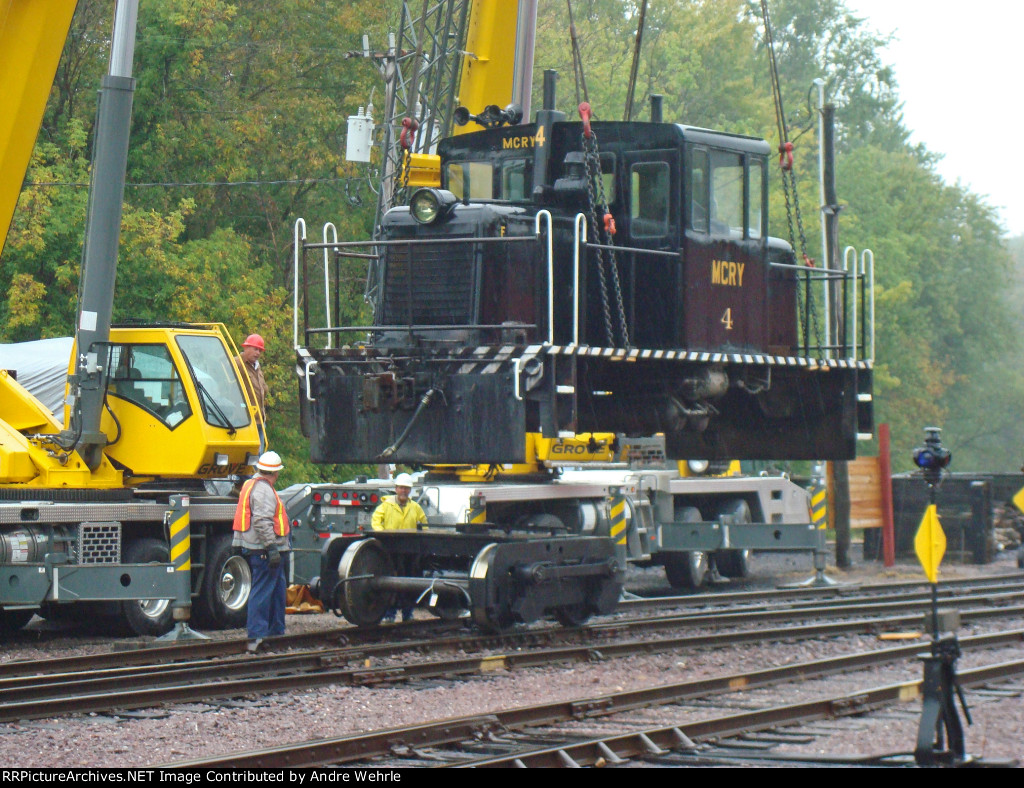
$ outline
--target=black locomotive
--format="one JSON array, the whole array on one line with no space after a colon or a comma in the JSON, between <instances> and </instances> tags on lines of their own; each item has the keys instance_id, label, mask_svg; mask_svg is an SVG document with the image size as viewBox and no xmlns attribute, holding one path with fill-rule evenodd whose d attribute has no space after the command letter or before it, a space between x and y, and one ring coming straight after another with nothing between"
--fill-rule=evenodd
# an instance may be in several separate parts
<instances>
[{"instance_id":1,"label":"black locomotive","mask_svg":"<svg viewBox=\"0 0 1024 788\"><path fill-rule=\"evenodd\" d=\"M832 272L797 264L791 245L767 234L769 145L761 139L662 122L568 122L560 112L544 108L532 124L494 126L441 141L439 187L419 188L406 205L385 213L377 241L358 250L371 256L367 295L373 309L372 326L335 326L311 316L318 286L310 282L325 244L307 243L302 271L306 309L297 341L304 430L318 462L503 463L524 461L524 434L603 431L634 435L664 434L670 457L716 459L852 459L858 434L871 432L871 359L865 357L867 324L856 316L867 296L861 272ZM831 340L819 338L825 281L834 295ZM335 260L354 253L353 244L331 244Z\"/></svg>"}]
</instances>

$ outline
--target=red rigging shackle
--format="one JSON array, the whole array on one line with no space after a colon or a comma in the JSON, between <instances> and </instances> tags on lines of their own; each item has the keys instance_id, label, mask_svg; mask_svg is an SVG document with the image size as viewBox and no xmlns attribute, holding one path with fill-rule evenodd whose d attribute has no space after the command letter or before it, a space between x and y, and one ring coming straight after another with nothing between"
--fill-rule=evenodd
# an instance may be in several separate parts
<instances>
[{"instance_id":1,"label":"red rigging shackle","mask_svg":"<svg viewBox=\"0 0 1024 788\"><path fill-rule=\"evenodd\" d=\"M614 219L611 213L605 213L603 219L605 232L609 236L614 236L616 232L616 227Z\"/></svg>"},{"instance_id":2,"label":"red rigging shackle","mask_svg":"<svg viewBox=\"0 0 1024 788\"><path fill-rule=\"evenodd\" d=\"M781 170L788 171L792 169L794 161L793 154L793 149L794 147L792 142L787 142L780 144L779 149L780 157L779 161Z\"/></svg>"},{"instance_id":3,"label":"red rigging shackle","mask_svg":"<svg viewBox=\"0 0 1024 788\"><path fill-rule=\"evenodd\" d=\"M588 102L583 102L579 105L578 110L579 114L583 122L584 132L584 136L590 139L593 135L590 124L592 112L591 107Z\"/></svg>"},{"instance_id":4,"label":"red rigging shackle","mask_svg":"<svg viewBox=\"0 0 1024 788\"><path fill-rule=\"evenodd\" d=\"M407 117L402 120L402 130L400 136L400 144L402 149L407 151L411 148L415 134L418 128L418 122L412 118Z\"/></svg>"}]
</instances>

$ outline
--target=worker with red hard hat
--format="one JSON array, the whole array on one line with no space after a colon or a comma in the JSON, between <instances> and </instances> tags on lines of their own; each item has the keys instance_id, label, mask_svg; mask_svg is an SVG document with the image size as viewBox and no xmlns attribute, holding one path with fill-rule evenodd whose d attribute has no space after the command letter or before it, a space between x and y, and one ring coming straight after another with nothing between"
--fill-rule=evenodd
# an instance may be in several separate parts
<instances>
[{"instance_id":1,"label":"worker with red hard hat","mask_svg":"<svg viewBox=\"0 0 1024 788\"><path fill-rule=\"evenodd\" d=\"M252 333L244 340L240 354L233 359L251 401L257 405L258 419L257 424L260 436L260 454L264 451L266 444L265 424L267 415L266 406L266 399L269 392L264 376L260 361L265 349L264 339L258 334Z\"/></svg>"}]
</instances>

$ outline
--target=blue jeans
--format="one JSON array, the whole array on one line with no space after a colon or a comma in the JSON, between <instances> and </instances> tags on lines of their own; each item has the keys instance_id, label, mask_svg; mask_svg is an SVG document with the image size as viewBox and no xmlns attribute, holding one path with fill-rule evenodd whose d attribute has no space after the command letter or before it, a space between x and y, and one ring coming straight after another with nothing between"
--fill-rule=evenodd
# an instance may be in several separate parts
<instances>
[{"instance_id":1,"label":"blue jeans","mask_svg":"<svg viewBox=\"0 0 1024 788\"><path fill-rule=\"evenodd\" d=\"M282 561L278 567L271 568L264 552L243 549L242 553L246 557L252 573L252 586L247 611L247 634L250 639L285 634L286 583L287 552L282 552Z\"/></svg>"}]
</instances>

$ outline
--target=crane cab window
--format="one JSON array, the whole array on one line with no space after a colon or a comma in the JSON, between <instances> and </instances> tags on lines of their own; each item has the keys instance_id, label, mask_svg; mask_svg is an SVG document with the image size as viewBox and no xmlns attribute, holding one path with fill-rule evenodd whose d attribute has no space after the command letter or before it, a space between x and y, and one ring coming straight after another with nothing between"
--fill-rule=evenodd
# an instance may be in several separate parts
<instances>
[{"instance_id":1,"label":"crane cab window","mask_svg":"<svg viewBox=\"0 0 1024 788\"><path fill-rule=\"evenodd\" d=\"M669 165L665 162L643 162L632 165L630 172L630 207L631 225L630 234L634 237L665 236L668 231L668 224L670 181Z\"/></svg>"},{"instance_id":2,"label":"crane cab window","mask_svg":"<svg viewBox=\"0 0 1024 788\"><path fill-rule=\"evenodd\" d=\"M203 415L206 421L213 426L234 429L249 425L250 415L239 382L237 369L228 355L222 342L217 336L183 335L176 337L178 345L185 357L197 390Z\"/></svg>"},{"instance_id":3,"label":"crane cab window","mask_svg":"<svg viewBox=\"0 0 1024 788\"><path fill-rule=\"evenodd\" d=\"M454 162L448 164L446 168L447 189L453 193L459 200L467 199L489 200L494 199L494 169L492 164L488 162Z\"/></svg>"},{"instance_id":4,"label":"crane cab window","mask_svg":"<svg viewBox=\"0 0 1024 788\"><path fill-rule=\"evenodd\" d=\"M112 345L110 349L109 369L114 370L108 383L111 393L140 407L157 417L172 429L191 415L192 411L182 384L181 378L167 348L162 345L134 344Z\"/></svg>"}]
</instances>

